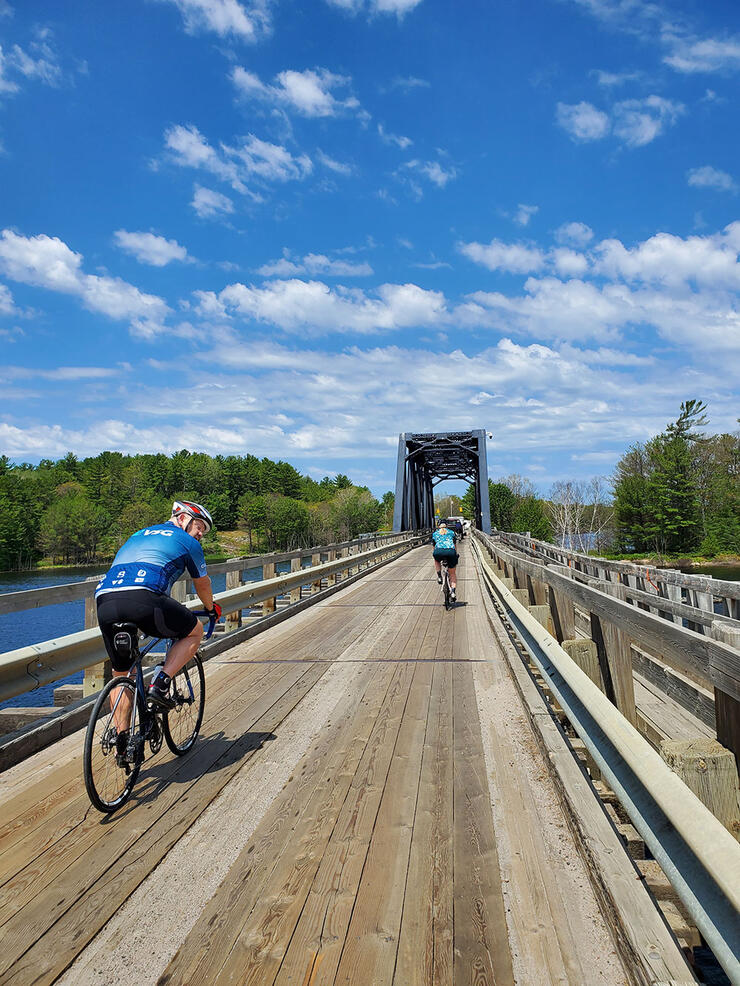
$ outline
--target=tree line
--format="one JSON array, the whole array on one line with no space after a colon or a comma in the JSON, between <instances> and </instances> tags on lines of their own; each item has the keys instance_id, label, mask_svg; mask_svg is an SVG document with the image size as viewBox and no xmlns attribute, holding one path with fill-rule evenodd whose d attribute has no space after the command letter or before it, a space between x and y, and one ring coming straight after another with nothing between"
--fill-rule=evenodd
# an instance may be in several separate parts
<instances>
[{"instance_id":1,"label":"tree line","mask_svg":"<svg viewBox=\"0 0 740 986\"><path fill-rule=\"evenodd\" d=\"M494 482L489 479L491 526L509 532L530 532L531 536L582 552L671 555L698 554L708 557L740 553L740 432L709 434L699 431L708 425L705 403L694 399L683 402L677 419L645 443L635 443L621 456L613 477L596 477L588 481L564 480L552 484L548 497L539 497L531 481L516 474ZM473 518L475 493L471 485L461 502L465 517Z\"/></svg>"},{"instance_id":2,"label":"tree line","mask_svg":"<svg viewBox=\"0 0 740 986\"><path fill-rule=\"evenodd\" d=\"M37 465L12 463L7 456L0 456L0 570L28 569L44 558L65 565L108 561L135 530L168 519L173 499L190 499L204 504L212 514L217 530L204 539L204 549L211 555L219 554L218 531L245 530L250 552L285 550L355 537L360 533L377 530L392 511L392 493L380 504L366 487L355 486L344 473L318 481L300 473L287 462L252 456L214 456L182 450L172 455L158 454L127 455L108 451L81 460L71 453L59 460L43 459Z\"/></svg>"}]
</instances>

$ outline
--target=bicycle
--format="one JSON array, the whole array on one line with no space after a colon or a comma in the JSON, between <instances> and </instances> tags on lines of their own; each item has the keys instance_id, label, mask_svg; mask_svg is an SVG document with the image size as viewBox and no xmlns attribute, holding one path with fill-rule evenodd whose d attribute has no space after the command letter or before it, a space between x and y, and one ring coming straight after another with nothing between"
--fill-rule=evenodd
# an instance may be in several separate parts
<instances>
[{"instance_id":1,"label":"bicycle","mask_svg":"<svg viewBox=\"0 0 740 986\"><path fill-rule=\"evenodd\" d=\"M441 568L440 573L442 577L442 589L444 600L444 605L447 612L453 605L451 598L451 587L449 577L448 562L443 557L440 561Z\"/></svg>"},{"instance_id":2,"label":"bicycle","mask_svg":"<svg viewBox=\"0 0 740 986\"><path fill-rule=\"evenodd\" d=\"M160 751L163 739L173 754L181 756L188 752L196 741L202 722L205 700L205 679L202 660L198 652L173 678L170 693L176 704L172 709L165 710L150 706L147 698L141 660L164 638L152 638L143 650L139 651L139 630L134 623L118 623L114 642L132 661L128 677L115 677L104 686L94 705L86 731L83 759L84 781L90 801L97 810L109 814L123 806L129 798L145 758L145 748L148 741L152 757ZM210 639L216 620L211 616L205 639ZM195 611L195 616L208 616L207 611ZM173 641L167 641L167 652Z\"/></svg>"}]
</instances>

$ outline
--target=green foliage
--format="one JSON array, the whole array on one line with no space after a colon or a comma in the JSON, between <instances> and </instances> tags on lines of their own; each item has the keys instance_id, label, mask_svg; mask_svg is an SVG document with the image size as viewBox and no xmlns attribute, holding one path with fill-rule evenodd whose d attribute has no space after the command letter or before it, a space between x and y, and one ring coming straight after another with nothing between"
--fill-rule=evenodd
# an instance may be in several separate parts
<instances>
[{"instance_id":1,"label":"green foliage","mask_svg":"<svg viewBox=\"0 0 740 986\"><path fill-rule=\"evenodd\" d=\"M668 424L665 431L646 443L632 446L618 463L614 483L615 512L617 527L617 547L641 553L675 554L699 550L705 556L740 551L740 434L703 435L696 430L707 425L706 406L701 401L691 400L682 403L677 421Z\"/></svg>"},{"instance_id":2,"label":"green foliage","mask_svg":"<svg viewBox=\"0 0 740 986\"><path fill-rule=\"evenodd\" d=\"M7 456L0 456L0 570L29 568L44 555L67 564L108 559L134 531L168 518L173 499L192 499L204 504L211 512L218 530L232 530L240 526L248 532L252 551L308 545L319 531L323 536L312 543L326 543L339 537L337 531L359 533L377 529L383 514L380 505L367 490L355 488L347 476L325 477L319 482L300 474L290 463L252 456L212 456L183 449L169 456L160 453L125 456L115 451L80 460L71 452L57 462L46 458L37 465L13 464Z\"/></svg>"},{"instance_id":3,"label":"green foliage","mask_svg":"<svg viewBox=\"0 0 740 986\"><path fill-rule=\"evenodd\" d=\"M489 494L491 521L492 526L504 531L512 531L521 529L514 527L514 520L518 507L518 498L506 484L499 482L494 484L489 478Z\"/></svg>"},{"instance_id":4,"label":"green foliage","mask_svg":"<svg viewBox=\"0 0 740 986\"><path fill-rule=\"evenodd\" d=\"M518 499L513 514L511 531L524 533L529 532L533 538L545 541L552 541L552 531L550 521L546 513L544 502L535 496L526 496Z\"/></svg>"}]
</instances>

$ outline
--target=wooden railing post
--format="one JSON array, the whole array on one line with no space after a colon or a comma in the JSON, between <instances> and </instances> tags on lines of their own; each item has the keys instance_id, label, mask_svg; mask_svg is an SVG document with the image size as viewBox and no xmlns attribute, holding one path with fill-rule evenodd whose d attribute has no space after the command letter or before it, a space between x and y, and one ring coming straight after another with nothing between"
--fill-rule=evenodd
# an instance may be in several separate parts
<instances>
[{"instance_id":1,"label":"wooden railing post","mask_svg":"<svg viewBox=\"0 0 740 986\"><path fill-rule=\"evenodd\" d=\"M632 725L636 725L636 717L631 650L629 637L614 624L605 620L603 621L592 611L590 615L591 629L591 637L596 645L605 694ZM599 582L591 587L626 601L627 588L619 584Z\"/></svg>"},{"instance_id":2,"label":"wooden railing post","mask_svg":"<svg viewBox=\"0 0 740 986\"><path fill-rule=\"evenodd\" d=\"M83 680L83 698L99 692L112 676L111 660L107 659L102 662L85 669ZM93 595L84 598L84 626L86 630L98 626L97 611L95 599ZM96 576L85 581L98 583L100 577Z\"/></svg>"},{"instance_id":3,"label":"wooden railing post","mask_svg":"<svg viewBox=\"0 0 740 986\"><path fill-rule=\"evenodd\" d=\"M321 557L320 553L314 553L311 557L311 563L312 567L318 566L321 562ZM311 594L314 594L320 591L321 587L320 579L311 583Z\"/></svg>"},{"instance_id":4,"label":"wooden railing post","mask_svg":"<svg viewBox=\"0 0 740 986\"><path fill-rule=\"evenodd\" d=\"M570 640L575 638L575 608L572 600L563 592L556 591L552 586L548 586L548 602L550 607L556 639L562 644L563 640ZM552 566L551 571L558 573L568 578L573 578L570 568L559 566Z\"/></svg>"},{"instance_id":5,"label":"wooden railing post","mask_svg":"<svg viewBox=\"0 0 740 986\"><path fill-rule=\"evenodd\" d=\"M302 558L300 554L298 557L291 558L291 572L299 572L302 567ZM299 586L291 591L290 596L290 602L293 603L299 602L301 598L301 587Z\"/></svg>"},{"instance_id":6,"label":"wooden railing post","mask_svg":"<svg viewBox=\"0 0 740 986\"><path fill-rule=\"evenodd\" d=\"M241 609L227 614L225 618L225 628L227 632L237 629L242 626L242 618ZM239 569L234 569L226 572L226 590L239 587L242 583L242 571ZM237 558L228 560L236 562Z\"/></svg>"},{"instance_id":7,"label":"wooden railing post","mask_svg":"<svg viewBox=\"0 0 740 986\"><path fill-rule=\"evenodd\" d=\"M740 701L714 687L717 740L725 747L733 752L738 770L740 773ZM715 639L719 640L740 651L740 628L716 620L711 627L711 636Z\"/></svg>"},{"instance_id":8,"label":"wooden railing post","mask_svg":"<svg viewBox=\"0 0 740 986\"><path fill-rule=\"evenodd\" d=\"M263 564L262 580L267 580L275 577L275 562L267 562ZM265 615L274 612L276 607L276 598L273 596L263 601L262 606L262 614Z\"/></svg>"},{"instance_id":9,"label":"wooden railing post","mask_svg":"<svg viewBox=\"0 0 740 986\"><path fill-rule=\"evenodd\" d=\"M327 586L332 586L336 584L336 574L331 574L327 576ZM328 561L331 562L336 560L337 554L336 550L331 549L328 553Z\"/></svg>"}]
</instances>

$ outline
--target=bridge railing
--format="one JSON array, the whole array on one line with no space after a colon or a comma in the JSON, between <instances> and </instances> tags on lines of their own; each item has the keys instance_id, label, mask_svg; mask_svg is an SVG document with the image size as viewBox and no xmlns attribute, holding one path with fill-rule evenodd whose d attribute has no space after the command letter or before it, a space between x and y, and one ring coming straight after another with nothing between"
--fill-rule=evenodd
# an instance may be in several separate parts
<instances>
[{"instance_id":1,"label":"bridge railing","mask_svg":"<svg viewBox=\"0 0 740 986\"><path fill-rule=\"evenodd\" d=\"M536 665L602 775L616 795L732 982L740 982L740 927L736 918L740 907L740 847L730 833L662 759L572 656L542 624L545 606L529 603L529 593L537 581L564 599L587 602L595 615L610 613L615 624L628 614L617 612L603 601L617 602L635 612L640 611L559 573L531 561L516 557L497 540L476 532L475 550L479 557L484 580L496 603L532 661ZM740 653L727 655L728 648L722 648L725 657L729 656L736 670L740 663ZM675 632L683 632L700 641L710 642L696 633L676 627ZM575 588L578 592L570 597L567 590Z\"/></svg>"},{"instance_id":2,"label":"bridge railing","mask_svg":"<svg viewBox=\"0 0 740 986\"><path fill-rule=\"evenodd\" d=\"M227 614L227 631L217 643L238 637L242 610L261 603L263 616L275 612L276 599L290 593L292 602L297 604L303 587L310 586L312 595L318 592L324 579L330 588L338 579L345 579L421 543L428 535L403 533L379 536L304 550L233 560L219 566L210 566L210 573L221 569L235 574L234 584L214 596ZM14 612L73 599L86 599L88 627L81 631L0 654L0 701L35 689L85 669L96 668L100 687L105 676L106 657L100 634L94 621L94 598L96 579L83 583L0 595L1 612ZM187 598L187 580L183 579L173 588L190 609L201 608L198 598ZM261 563L264 577L259 581L241 582L242 572ZM293 572L275 576L275 564L287 560L297 563ZM300 567L304 558L311 558L311 567Z\"/></svg>"},{"instance_id":3,"label":"bridge railing","mask_svg":"<svg viewBox=\"0 0 740 986\"><path fill-rule=\"evenodd\" d=\"M577 578L582 574L589 577L626 586L629 590L629 596L641 607L660 612L679 623L685 620L698 632L708 633L707 629L718 618L740 627L740 583L687 573L679 570L646 566L624 561L616 561L577 552L519 534L496 532L497 536L505 543L546 564L553 563L571 568Z\"/></svg>"},{"instance_id":4,"label":"bridge railing","mask_svg":"<svg viewBox=\"0 0 740 986\"><path fill-rule=\"evenodd\" d=\"M662 611L664 600L647 609L635 595L635 590L621 582L598 578L559 564L562 554L532 553L531 541L510 535L492 536L476 532L476 537L495 560L505 582L523 604L540 607L539 618L631 724L649 736L651 732L636 710L633 673L636 661L642 670L656 657L661 666L676 670L685 678L673 677L674 699L715 729L718 741L740 761L740 629L735 621L719 614L707 625L712 636L673 620L676 614ZM714 691L714 703L702 690ZM527 555L516 548L531 545Z\"/></svg>"}]
</instances>

